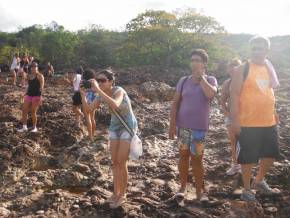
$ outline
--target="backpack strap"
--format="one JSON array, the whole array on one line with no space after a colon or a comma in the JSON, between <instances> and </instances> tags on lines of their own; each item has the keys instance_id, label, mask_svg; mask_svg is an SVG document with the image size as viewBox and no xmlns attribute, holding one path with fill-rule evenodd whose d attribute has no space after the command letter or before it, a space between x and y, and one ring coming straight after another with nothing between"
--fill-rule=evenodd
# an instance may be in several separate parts
<instances>
[{"instance_id":1,"label":"backpack strap","mask_svg":"<svg viewBox=\"0 0 290 218\"><path fill-rule=\"evenodd\" d=\"M132 138L135 134L133 130L132 130L126 122L124 118L122 116L118 111L114 109L109 106L109 107L111 110L119 120L125 128L129 133L131 136Z\"/></svg>"},{"instance_id":2,"label":"backpack strap","mask_svg":"<svg viewBox=\"0 0 290 218\"><path fill-rule=\"evenodd\" d=\"M247 60L244 67L243 74L243 81L245 81L246 80L249 73L249 61Z\"/></svg>"},{"instance_id":3,"label":"backpack strap","mask_svg":"<svg viewBox=\"0 0 290 218\"><path fill-rule=\"evenodd\" d=\"M185 83L189 77L190 76L186 76L183 80L181 86L180 94L182 95L183 88Z\"/></svg>"}]
</instances>

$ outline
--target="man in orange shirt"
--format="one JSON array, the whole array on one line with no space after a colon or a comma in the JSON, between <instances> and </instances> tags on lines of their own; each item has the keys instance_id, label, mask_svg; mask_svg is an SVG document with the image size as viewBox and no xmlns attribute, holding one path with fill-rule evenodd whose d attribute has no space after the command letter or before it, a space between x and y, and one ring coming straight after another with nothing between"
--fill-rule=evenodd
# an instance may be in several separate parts
<instances>
[{"instance_id":1,"label":"man in orange shirt","mask_svg":"<svg viewBox=\"0 0 290 218\"><path fill-rule=\"evenodd\" d=\"M250 40L251 52L251 58L247 64L244 64L237 68L230 86L230 110L232 123L231 127L237 138L237 150L238 162L242 167L242 175L244 187L241 199L247 201L256 201L255 195L251 189L252 188L265 194L271 194L275 191L269 187L264 178L269 169L272 165L275 159L279 157L278 135L276 126L278 121L275 111L275 98L273 90L273 72L271 71L266 57L270 49L270 41L266 38L259 36L255 36ZM255 179L251 187L250 181L252 174L252 167L259 162L259 169Z\"/></svg>"}]
</instances>

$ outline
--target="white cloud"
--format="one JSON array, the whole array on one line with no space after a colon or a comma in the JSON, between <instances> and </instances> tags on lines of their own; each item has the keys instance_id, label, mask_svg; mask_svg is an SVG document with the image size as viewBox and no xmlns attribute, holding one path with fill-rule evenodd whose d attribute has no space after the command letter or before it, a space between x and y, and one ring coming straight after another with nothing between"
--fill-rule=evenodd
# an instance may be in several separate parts
<instances>
[{"instance_id":1,"label":"white cloud","mask_svg":"<svg viewBox=\"0 0 290 218\"><path fill-rule=\"evenodd\" d=\"M15 17L14 17L8 13L7 13L5 9L0 5L0 30L10 30L11 27L17 27L17 25L19 24L19 20L18 22Z\"/></svg>"},{"instance_id":2,"label":"white cloud","mask_svg":"<svg viewBox=\"0 0 290 218\"><path fill-rule=\"evenodd\" d=\"M243 33L261 34L269 36L275 35L290 34L290 30L287 26L290 19L290 1L284 0L245 0L241 1L235 0L142 0L86 0L78 1L52 0L44 2L37 0L13 0L13 2L6 0L1 0L0 15L0 30L7 31L16 30L18 25L25 26L49 23L53 20L64 26L68 29L74 30L86 27L90 24L98 24L110 29L123 29L128 22L139 14L149 9L172 11L178 8L184 8L189 7L204 11L204 14L216 18L229 32L238 33L245 32Z\"/></svg>"}]
</instances>

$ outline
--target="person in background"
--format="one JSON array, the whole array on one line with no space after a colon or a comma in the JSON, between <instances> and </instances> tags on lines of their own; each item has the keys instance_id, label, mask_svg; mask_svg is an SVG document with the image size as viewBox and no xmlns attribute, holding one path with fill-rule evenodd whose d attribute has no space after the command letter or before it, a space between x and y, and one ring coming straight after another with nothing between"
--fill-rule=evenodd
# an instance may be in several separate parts
<instances>
[{"instance_id":1,"label":"person in background","mask_svg":"<svg viewBox=\"0 0 290 218\"><path fill-rule=\"evenodd\" d=\"M237 165L236 150L236 137L231 130L230 125L231 124L230 117L230 86L232 78L235 75L233 74L235 67L241 66L242 62L237 58L233 58L230 62L227 67L227 72L230 78L225 81L222 85L221 92L221 96L220 101L225 118L225 124L227 128L228 132L228 136L230 140L231 148L231 157L232 161L231 166L227 171L226 174L231 176L239 172L241 172L241 167L238 163Z\"/></svg>"},{"instance_id":2,"label":"person in background","mask_svg":"<svg viewBox=\"0 0 290 218\"><path fill-rule=\"evenodd\" d=\"M28 58L29 62L29 66L31 66L32 62L34 62L34 57L33 56L29 56Z\"/></svg>"},{"instance_id":3,"label":"person in background","mask_svg":"<svg viewBox=\"0 0 290 218\"><path fill-rule=\"evenodd\" d=\"M270 42L268 38L256 36L250 40L251 56L249 61L235 69L230 86L230 114L232 131L237 137L237 148L238 154L237 156L238 164L241 164L243 184L243 191L240 199L247 201L256 201L255 193L251 190L254 189L263 194L274 194L279 192L279 190L272 189L267 183L264 178L272 165L275 159L278 159L280 155L279 151L277 127L278 121L277 115L275 111L275 98L273 89L279 86L279 82L274 68L266 58L270 48ZM252 184L251 183L252 169L254 165L259 163L259 168L257 174Z\"/></svg>"},{"instance_id":4,"label":"person in background","mask_svg":"<svg viewBox=\"0 0 290 218\"><path fill-rule=\"evenodd\" d=\"M21 79L19 86L21 87L25 87L27 78L28 69L29 65L29 61L28 57L26 53L25 52L21 58L20 64L20 68L18 72L18 76L22 78Z\"/></svg>"},{"instance_id":5,"label":"person in background","mask_svg":"<svg viewBox=\"0 0 290 218\"><path fill-rule=\"evenodd\" d=\"M89 138L92 143L95 132L96 128L95 118L95 114L96 108L92 106L96 96L95 91L91 90L91 85L89 81L95 78L95 71L91 69L86 69L83 73L82 80L80 85L80 89L82 108L85 116L88 133Z\"/></svg>"},{"instance_id":6,"label":"person in background","mask_svg":"<svg viewBox=\"0 0 290 218\"><path fill-rule=\"evenodd\" d=\"M46 77L52 77L54 74L54 69L50 62L48 62L46 68L45 73Z\"/></svg>"},{"instance_id":7,"label":"person in background","mask_svg":"<svg viewBox=\"0 0 290 218\"><path fill-rule=\"evenodd\" d=\"M16 85L17 74L20 67L20 58L18 53L15 53L14 57L13 57L10 69L12 77L12 84L15 85Z\"/></svg>"},{"instance_id":8,"label":"person in background","mask_svg":"<svg viewBox=\"0 0 290 218\"><path fill-rule=\"evenodd\" d=\"M28 131L27 124L27 118L29 110L31 110L32 116L32 122L33 126L31 132L36 132L38 131L37 126L37 111L42 101L41 96L43 93L44 83L44 79L43 75L38 72L38 64L34 62L31 65L31 70L29 70L28 77L28 86L26 94L24 97L23 109L22 114L22 125L23 125L22 129L17 130L20 132L24 132Z\"/></svg>"},{"instance_id":9,"label":"person in background","mask_svg":"<svg viewBox=\"0 0 290 218\"><path fill-rule=\"evenodd\" d=\"M64 79L67 83L73 87L72 105L72 109L75 115L77 125L80 126L81 119L84 115L81 110L82 100L81 102L80 85L82 79L82 75L84 71L82 67L83 66L79 66L75 71L72 77L73 78L64 78Z\"/></svg>"}]
</instances>

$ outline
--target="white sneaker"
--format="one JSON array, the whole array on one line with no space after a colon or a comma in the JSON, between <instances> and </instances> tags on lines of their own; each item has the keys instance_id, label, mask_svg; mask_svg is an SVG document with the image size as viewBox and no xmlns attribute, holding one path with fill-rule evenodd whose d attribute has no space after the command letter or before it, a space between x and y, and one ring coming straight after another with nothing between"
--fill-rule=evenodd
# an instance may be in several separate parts
<instances>
[{"instance_id":1,"label":"white sneaker","mask_svg":"<svg viewBox=\"0 0 290 218\"><path fill-rule=\"evenodd\" d=\"M27 127L23 127L23 128L16 130L19 132L24 132L28 131L28 128Z\"/></svg>"},{"instance_id":2,"label":"white sneaker","mask_svg":"<svg viewBox=\"0 0 290 218\"><path fill-rule=\"evenodd\" d=\"M230 176L232 176L236 174L236 173L240 173L241 171L241 166L238 164L232 164L231 168L226 171L226 174Z\"/></svg>"},{"instance_id":3,"label":"white sneaker","mask_svg":"<svg viewBox=\"0 0 290 218\"><path fill-rule=\"evenodd\" d=\"M32 129L31 132L36 133L38 131L36 127Z\"/></svg>"}]
</instances>

